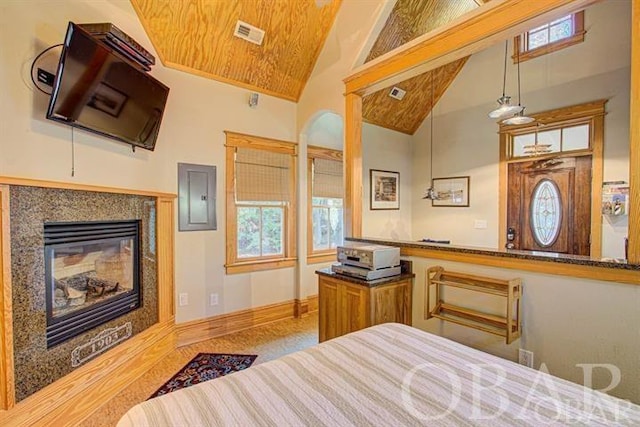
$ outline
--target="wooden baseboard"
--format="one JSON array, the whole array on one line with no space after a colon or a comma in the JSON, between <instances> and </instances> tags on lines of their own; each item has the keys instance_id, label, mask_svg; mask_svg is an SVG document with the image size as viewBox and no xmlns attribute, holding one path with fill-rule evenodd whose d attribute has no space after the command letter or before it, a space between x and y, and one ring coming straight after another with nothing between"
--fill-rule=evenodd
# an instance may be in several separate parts
<instances>
[{"instance_id":1,"label":"wooden baseboard","mask_svg":"<svg viewBox=\"0 0 640 427\"><path fill-rule=\"evenodd\" d=\"M85 419L103 404L111 399L168 354L175 350L176 346L174 319L157 324L144 331L57 381L18 403L8 411L0 411L0 423L3 427L22 426L73 426Z\"/></svg>"},{"instance_id":2,"label":"wooden baseboard","mask_svg":"<svg viewBox=\"0 0 640 427\"><path fill-rule=\"evenodd\" d=\"M319 299L318 295L315 295L307 297L309 309L309 313L316 312L319 310Z\"/></svg>"},{"instance_id":3,"label":"wooden baseboard","mask_svg":"<svg viewBox=\"0 0 640 427\"><path fill-rule=\"evenodd\" d=\"M241 331L268 324L277 321L293 318L303 309L308 313L318 309L317 296L313 296L303 300L293 300L249 309L184 323L176 325L177 343L179 347Z\"/></svg>"},{"instance_id":4,"label":"wooden baseboard","mask_svg":"<svg viewBox=\"0 0 640 427\"><path fill-rule=\"evenodd\" d=\"M304 299L298 299L294 300L294 315L296 318L300 318L308 316L309 314L318 310L318 297L317 295L311 296Z\"/></svg>"}]
</instances>

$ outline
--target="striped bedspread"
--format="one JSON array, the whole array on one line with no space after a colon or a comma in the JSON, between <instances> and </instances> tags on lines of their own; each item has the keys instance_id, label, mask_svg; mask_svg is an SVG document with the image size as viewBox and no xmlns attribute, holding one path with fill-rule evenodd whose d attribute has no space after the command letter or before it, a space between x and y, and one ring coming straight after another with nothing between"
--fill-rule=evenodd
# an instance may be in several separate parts
<instances>
[{"instance_id":1,"label":"striped bedspread","mask_svg":"<svg viewBox=\"0 0 640 427\"><path fill-rule=\"evenodd\" d=\"M386 324L365 329L236 373L143 402L130 409L119 422L117 427L170 426L391 426L424 425L460 426L470 425L489 426L594 425L640 425L640 406L635 405L467 347L440 337L401 324Z\"/></svg>"}]
</instances>

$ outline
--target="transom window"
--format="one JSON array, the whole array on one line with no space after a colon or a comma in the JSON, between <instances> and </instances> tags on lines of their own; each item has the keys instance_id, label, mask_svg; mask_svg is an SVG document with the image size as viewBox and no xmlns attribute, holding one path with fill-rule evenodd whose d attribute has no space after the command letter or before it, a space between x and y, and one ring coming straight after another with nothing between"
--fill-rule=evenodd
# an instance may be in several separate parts
<instances>
[{"instance_id":1,"label":"transom window","mask_svg":"<svg viewBox=\"0 0 640 427\"><path fill-rule=\"evenodd\" d=\"M342 152L326 148L308 146L308 231L307 258L309 263L330 261L335 259L336 247L342 244L344 239L343 212L344 194L343 171Z\"/></svg>"},{"instance_id":2,"label":"transom window","mask_svg":"<svg viewBox=\"0 0 640 427\"><path fill-rule=\"evenodd\" d=\"M513 136L512 143L512 158L524 157L538 155L586 150L590 149L590 123L577 125L561 126L555 129L545 130L538 130L537 128L532 132L524 133Z\"/></svg>"},{"instance_id":3,"label":"transom window","mask_svg":"<svg viewBox=\"0 0 640 427\"><path fill-rule=\"evenodd\" d=\"M227 235L226 267L227 273L237 273L275 268L295 266L295 158L296 146L292 143L253 136L227 132L226 155L226 187L227 201L226 205Z\"/></svg>"},{"instance_id":4,"label":"transom window","mask_svg":"<svg viewBox=\"0 0 640 427\"><path fill-rule=\"evenodd\" d=\"M556 51L580 42L584 41L585 30L584 29L584 10L573 14L564 16L540 26L530 30L523 34L515 38L513 58L514 62L523 61Z\"/></svg>"}]
</instances>

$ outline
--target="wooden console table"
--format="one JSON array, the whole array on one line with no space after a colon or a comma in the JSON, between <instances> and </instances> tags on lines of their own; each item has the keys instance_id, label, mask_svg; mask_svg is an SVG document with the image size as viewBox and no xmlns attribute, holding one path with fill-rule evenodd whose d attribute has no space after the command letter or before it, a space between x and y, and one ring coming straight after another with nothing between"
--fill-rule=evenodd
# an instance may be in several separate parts
<instances>
[{"instance_id":1,"label":"wooden console table","mask_svg":"<svg viewBox=\"0 0 640 427\"><path fill-rule=\"evenodd\" d=\"M411 325L412 288L414 273L404 273L398 276L369 281L351 277L335 274L328 268L316 271L319 278L319 338L320 342L377 324L395 322Z\"/></svg>"}]
</instances>

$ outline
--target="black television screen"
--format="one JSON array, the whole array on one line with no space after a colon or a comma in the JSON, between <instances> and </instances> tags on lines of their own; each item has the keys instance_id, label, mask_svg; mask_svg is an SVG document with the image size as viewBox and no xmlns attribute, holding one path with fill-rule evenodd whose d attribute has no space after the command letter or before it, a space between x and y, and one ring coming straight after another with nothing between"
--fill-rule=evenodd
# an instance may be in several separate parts
<instances>
[{"instance_id":1,"label":"black television screen","mask_svg":"<svg viewBox=\"0 0 640 427\"><path fill-rule=\"evenodd\" d=\"M46 118L80 128L150 150L154 149L169 90L169 88L154 78L70 21L65 39Z\"/></svg>"}]
</instances>

